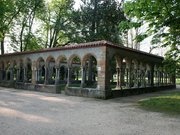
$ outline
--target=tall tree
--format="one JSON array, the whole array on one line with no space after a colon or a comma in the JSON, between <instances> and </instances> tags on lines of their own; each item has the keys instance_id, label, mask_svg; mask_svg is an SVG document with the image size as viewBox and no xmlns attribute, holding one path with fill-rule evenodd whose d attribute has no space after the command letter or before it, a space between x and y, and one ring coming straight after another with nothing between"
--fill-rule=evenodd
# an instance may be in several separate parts
<instances>
[{"instance_id":1,"label":"tall tree","mask_svg":"<svg viewBox=\"0 0 180 135\"><path fill-rule=\"evenodd\" d=\"M42 33L44 33L44 43L46 48L50 48L58 46L60 44L66 44L64 43L68 42L68 34L70 30L71 24L70 18L72 14L72 12L74 1L72 0L52 0L46 7L46 12L40 16L41 19L43 23L43 26Z\"/></svg>"},{"instance_id":2,"label":"tall tree","mask_svg":"<svg viewBox=\"0 0 180 135\"><path fill-rule=\"evenodd\" d=\"M16 46L16 48L22 52L22 51L26 51L30 49L37 49L39 46L37 42L37 39L34 32L32 30L35 25L34 24L35 20L37 16L37 14L41 14L44 10L44 0L30 0L32 1L26 0L19 0L19 4L18 2L16 6L21 7L23 7L20 12L18 16L14 22L14 26L11 30L11 32L12 46Z\"/></svg>"},{"instance_id":3,"label":"tall tree","mask_svg":"<svg viewBox=\"0 0 180 135\"><path fill-rule=\"evenodd\" d=\"M76 39L80 40L75 42L87 42L97 40L108 40L117 43L121 43L120 33L119 33L118 29L118 25L121 21L125 20L124 14L121 9L120 3L119 3L114 0L83 0L83 4L82 4L80 9L76 11L74 18L74 21L76 25L77 29L77 33L75 39Z\"/></svg>"},{"instance_id":4,"label":"tall tree","mask_svg":"<svg viewBox=\"0 0 180 135\"><path fill-rule=\"evenodd\" d=\"M12 0L3 0L3 1L1 0L0 3L0 38L1 50L1 54L4 54L4 40L6 35L9 31L10 28L13 23L13 20L16 18L20 11L20 8L18 8L14 5L16 5L16 1Z\"/></svg>"}]
</instances>

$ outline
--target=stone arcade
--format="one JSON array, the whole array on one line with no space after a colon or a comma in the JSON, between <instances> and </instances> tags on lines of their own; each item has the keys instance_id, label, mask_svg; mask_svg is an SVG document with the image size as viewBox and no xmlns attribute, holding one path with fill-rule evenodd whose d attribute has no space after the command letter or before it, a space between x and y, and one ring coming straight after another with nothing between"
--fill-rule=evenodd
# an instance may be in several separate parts
<instances>
[{"instance_id":1,"label":"stone arcade","mask_svg":"<svg viewBox=\"0 0 180 135\"><path fill-rule=\"evenodd\" d=\"M46 49L38 51L33 51L18 53L6 54L0 56L0 86L9 87L14 87L20 89L24 89L56 93L60 93L64 88L67 95L84 96L89 97L104 98L104 99L113 97L129 95L130 94L137 94L165 88L170 88L175 87L175 77L172 76L166 73L162 65L163 57L158 56L135 50L126 47L115 45L107 41L95 41L97 42L84 43L76 45L71 45L58 48Z\"/></svg>"}]
</instances>

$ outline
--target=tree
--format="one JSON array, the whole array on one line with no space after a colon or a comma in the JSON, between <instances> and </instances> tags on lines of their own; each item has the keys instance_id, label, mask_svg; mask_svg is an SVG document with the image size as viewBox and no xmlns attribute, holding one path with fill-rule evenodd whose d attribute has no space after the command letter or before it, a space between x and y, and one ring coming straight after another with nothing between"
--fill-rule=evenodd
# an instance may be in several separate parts
<instances>
[{"instance_id":1,"label":"tree","mask_svg":"<svg viewBox=\"0 0 180 135\"><path fill-rule=\"evenodd\" d=\"M4 40L6 35L9 31L10 28L13 23L13 20L16 18L20 11L21 10L14 5L16 5L16 1L12 0L2 0L4 1L0 1L0 36L1 52L2 56L4 53Z\"/></svg>"},{"instance_id":2,"label":"tree","mask_svg":"<svg viewBox=\"0 0 180 135\"><path fill-rule=\"evenodd\" d=\"M14 19L14 25L12 29L11 27L10 37L11 35L11 45L15 47L22 52L22 51L26 51L30 49L36 48L40 48L40 45L38 45L38 38L36 37L34 32L32 32L32 29L34 25L35 19L37 18L37 14L41 14L44 10L44 0L30 0L32 1L26 0L19 0L19 3L16 4L17 7L21 8L21 10L19 14L16 19L15 21Z\"/></svg>"},{"instance_id":3,"label":"tree","mask_svg":"<svg viewBox=\"0 0 180 135\"><path fill-rule=\"evenodd\" d=\"M68 34L70 33L72 21L71 23L70 18L72 14L72 10L74 1L72 0L52 0L46 7L46 12L40 16L42 23L43 29L41 30L41 34L43 37L45 48L50 48L55 47L61 44L65 44L69 41Z\"/></svg>"},{"instance_id":4,"label":"tree","mask_svg":"<svg viewBox=\"0 0 180 135\"><path fill-rule=\"evenodd\" d=\"M153 35L152 43L155 44L162 42L162 47L168 47L169 49L168 53L170 54L167 56L177 61L179 60L180 51L179 47L180 41L180 12L179 8L180 6L180 2L177 0L145 0L147 1L141 0L132 0L134 1L129 1L124 4L124 10L127 15L131 18L134 17L141 22L145 21L148 23L149 27L147 31L146 32L147 35ZM162 39L163 41L159 40Z\"/></svg>"},{"instance_id":5,"label":"tree","mask_svg":"<svg viewBox=\"0 0 180 135\"><path fill-rule=\"evenodd\" d=\"M121 9L120 3L119 3L114 0L89 0L82 0L83 4L82 4L80 9L74 12L74 22L77 28L75 40L76 39L80 40L75 42L86 42L98 40L107 40L111 41L115 43L121 43L121 41L120 34L118 29L118 25L121 21L125 20L124 14Z\"/></svg>"}]
</instances>

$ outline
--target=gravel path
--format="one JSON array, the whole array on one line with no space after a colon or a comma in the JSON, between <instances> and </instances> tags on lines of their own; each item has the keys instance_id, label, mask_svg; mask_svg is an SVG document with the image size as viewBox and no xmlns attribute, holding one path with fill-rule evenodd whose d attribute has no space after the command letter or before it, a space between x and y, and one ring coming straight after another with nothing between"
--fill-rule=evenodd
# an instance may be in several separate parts
<instances>
[{"instance_id":1,"label":"gravel path","mask_svg":"<svg viewBox=\"0 0 180 135\"><path fill-rule=\"evenodd\" d=\"M180 135L180 116L169 116L161 113L151 112L146 111L138 108L137 103L138 100L143 98L148 97L159 95L162 93L167 93L168 91L161 92L136 96L134 96L105 100L93 99L89 98L75 97L55 94L34 92L12 89L4 88L0 87L0 135ZM180 91L179 87L176 91Z\"/></svg>"}]
</instances>

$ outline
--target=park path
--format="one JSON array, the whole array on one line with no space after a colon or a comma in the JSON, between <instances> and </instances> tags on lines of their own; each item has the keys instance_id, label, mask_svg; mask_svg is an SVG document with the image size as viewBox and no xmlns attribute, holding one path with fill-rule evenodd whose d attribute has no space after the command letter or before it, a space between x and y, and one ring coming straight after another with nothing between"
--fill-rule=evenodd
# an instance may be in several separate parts
<instances>
[{"instance_id":1,"label":"park path","mask_svg":"<svg viewBox=\"0 0 180 135\"><path fill-rule=\"evenodd\" d=\"M150 112L140 109L137 104L137 101L146 97L150 97L168 93L169 91L158 92L149 94L112 99L108 100L104 100L88 98L68 96L61 94L57 94L43 93L27 91L5 88L0 87L0 135L180 135L180 116L170 116L160 113L154 112ZM180 91L179 85L178 88L172 91Z\"/></svg>"}]
</instances>

